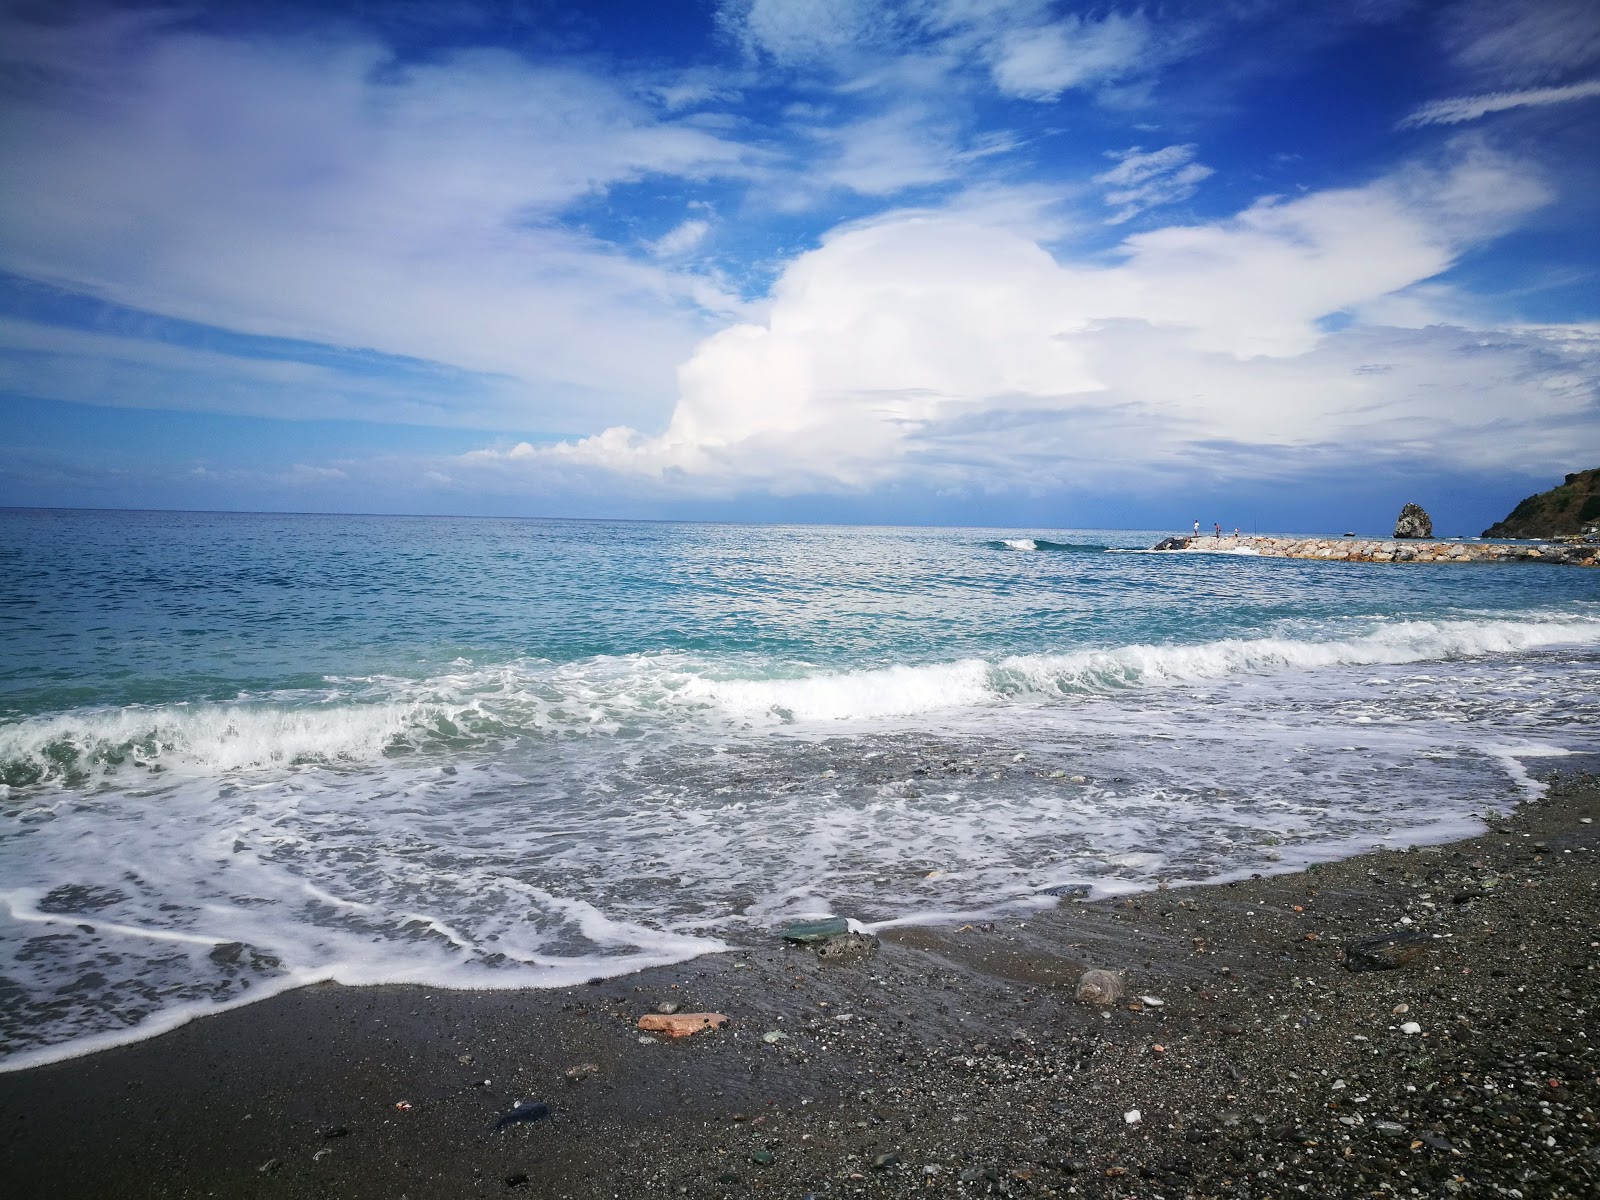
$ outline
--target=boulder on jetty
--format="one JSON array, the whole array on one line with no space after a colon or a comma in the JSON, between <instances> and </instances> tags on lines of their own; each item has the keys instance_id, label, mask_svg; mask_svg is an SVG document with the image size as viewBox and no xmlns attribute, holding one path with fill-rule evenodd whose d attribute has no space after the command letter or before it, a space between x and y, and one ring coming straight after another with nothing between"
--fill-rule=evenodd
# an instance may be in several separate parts
<instances>
[{"instance_id":1,"label":"boulder on jetty","mask_svg":"<svg viewBox=\"0 0 1600 1200\"><path fill-rule=\"evenodd\" d=\"M1416 503L1406 503L1400 512L1394 528L1393 537L1397 539L1424 539L1433 537L1432 518Z\"/></svg>"}]
</instances>

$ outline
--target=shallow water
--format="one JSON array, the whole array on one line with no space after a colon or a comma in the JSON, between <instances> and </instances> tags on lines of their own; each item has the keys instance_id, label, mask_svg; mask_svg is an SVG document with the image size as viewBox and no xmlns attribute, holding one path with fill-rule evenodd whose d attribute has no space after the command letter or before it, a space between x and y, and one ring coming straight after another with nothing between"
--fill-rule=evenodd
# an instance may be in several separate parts
<instances>
[{"instance_id":1,"label":"shallow water","mask_svg":"<svg viewBox=\"0 0 1600 1200\"><path fill-rule=\"evenodd\" d=\"M1291 867L1385 842L1440 840L1477 828L1474 816L1527 790L1526 758L1600 749L1600 573L1537 566L1359 565L1223 556L1107 553L1150 545L1163 531L909 529L11 510L0 513L0 1028L11 1067L157 1031L186 1017L318 979L472 986L557 985L763 938L784 918L836 910L873 924L1040 904L1044 888L1084 882L1103 892Z\"/></svg>"}]
</instances>

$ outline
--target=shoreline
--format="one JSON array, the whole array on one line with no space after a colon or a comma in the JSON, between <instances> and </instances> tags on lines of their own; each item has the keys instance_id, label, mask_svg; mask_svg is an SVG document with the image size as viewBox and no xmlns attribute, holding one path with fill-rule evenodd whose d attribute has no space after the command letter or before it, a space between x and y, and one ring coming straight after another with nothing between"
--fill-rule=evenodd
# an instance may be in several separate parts
<instances>
[{"instance_id":1,"label":"shoreline","mask_svg":"<svg viewBox=\"0 0 1600 1200\"><path fill-rule=\"evenodd\" d=\"M1600 892L1600 780L1568 773L1475 838L1420 849L1372 851L1300 872L1110 898L964 926L888 928L874 957L830 966L809 950L776 944L550 991L452 992L417 985L307 986L114 1049L0 1076L0 1170L20 1196L464 1196L1015 1195L1133 1197L1411 1194L1582 1196L1600 1187L1599 1059L1585 1028L1598 992L1593 921ZM1432 934L1420 960L1395 970L1350 973L1340 960L1353 941L1394 930ZM729 1016L729 1026L676 1042L641 1043L636 1021L665 1001ZM1126 971L1130 998L1108 1010L1077 1003L1073 990L1085 966ZM547 1103L550 1119L494 1128L519 1100Z\"/></svg>"}]
</instances>

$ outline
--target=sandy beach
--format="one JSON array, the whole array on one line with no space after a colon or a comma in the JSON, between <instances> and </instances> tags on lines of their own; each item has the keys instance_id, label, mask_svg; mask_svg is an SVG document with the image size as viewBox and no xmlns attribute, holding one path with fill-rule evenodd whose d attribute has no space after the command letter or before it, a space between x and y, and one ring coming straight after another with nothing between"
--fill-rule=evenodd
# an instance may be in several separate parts
<instances>
[{"instance_id":1,"label":"sandy beach","mask_svg":"<svg viewBox=\"0 0 1600 1200\"><path fill-rule=\"evenodd\" d=\"M1374 853L1302 872L1092 903L1073 901L1023 920L889 931L875 956L835 966L797 945L736 953L567 990L469 993L410 987L305 988L120 1049L0 1077L0 1167L12 1196L286 1197L978 1195L1122 1197L1254 1196L1591 1196L1600 1185L1594 1022L1600 789L1591 774L1554 775L1548 795L1461 844ZM672 1004L730 1017L728 1026L677 1041L643 1039L637 1019ZM1387 932L1426 933L1414 960L1396 969L1349 970L1351 944ZM1091 966L1125 972L1129 994L1107 1009L1074 999L1080 973ZM496 1126L522 1100L547 1104L548 1117Z\"/></svg>"}]
</instances>

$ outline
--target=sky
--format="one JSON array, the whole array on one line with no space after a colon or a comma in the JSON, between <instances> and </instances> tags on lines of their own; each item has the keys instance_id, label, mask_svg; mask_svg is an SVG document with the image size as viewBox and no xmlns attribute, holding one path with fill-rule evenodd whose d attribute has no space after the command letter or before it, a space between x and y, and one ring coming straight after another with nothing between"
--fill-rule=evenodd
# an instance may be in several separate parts
<instances>
[{"instance_id":1,"label":"sky","mask_svg":"<svg viewBox=\"0 0 1600 1200\"><path fill-rule=\"evenodd\" d=\"M546 0L122 4L0 3L0 505L1084 527L1385 531L1403 502L1421 502L1442 534L1475 534L1518 501L1600 461L1600 7L1589 0L1170 0L1134 5L1015 0Z\"/></svg>"}]
</instances>

